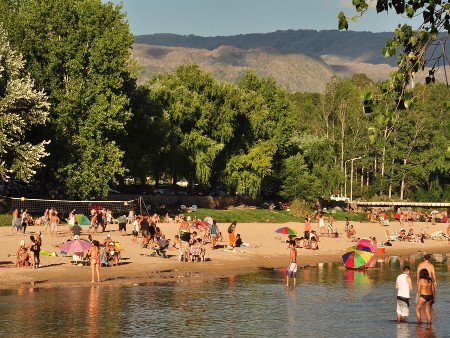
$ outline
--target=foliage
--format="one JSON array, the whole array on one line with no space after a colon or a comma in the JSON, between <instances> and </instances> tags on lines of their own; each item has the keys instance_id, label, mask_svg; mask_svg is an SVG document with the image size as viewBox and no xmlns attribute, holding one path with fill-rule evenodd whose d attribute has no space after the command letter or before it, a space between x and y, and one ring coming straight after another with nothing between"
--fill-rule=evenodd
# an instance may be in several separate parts
<instances>
[{"instance_id":1,"label":"foliage","mask_svg":"<svg viewBox=\"0 0 450 338\"><path fill-rule=\"evenodd\" d=\"M24 70L24 62L20 54L11 48L6 32L0 24L0 179L5 180L12 178L27 181L35 174L37 168L42 167L42 158L48 155L45 151L45 145L49 142L43 141L36 144L29 142L27 135L32 128L43 125L47 121L49 105L47 98L43 91L37 91L34 87L34 82Z\"/></svg>"},{"instance_id":2,"label":"foliage","mask_svg":"<svg viewBox=\"0 0 450 338\"><path fill-rule=\"evenodd\" d=\"M390 80L380 86L385 98L394 103L395 109L409 109L413 101L413 96L407 87L414 78L415 74L430 66L426 83L435 82L435 72L442 66L446 75L445 67L448 66L448 56L445 48L448 35L450 31L450 1L420 0L376 0L376 13L395 11L397 15L411 19L420 16L422 19L418 28L408 24L399 24L394 33L394 37L388 40L382 52L385 57L392 57L400 50L397 60L398 67L396 71L392 73ZM352 2L357 12L361 15L369 9L368 0L356 0ZM344 13L340 12L338 16L338 30L348 29L348 20ZM376 97L366 97L365 101L366 107L370 108L372 100Z\"/></svg>"},{"instance_id":3,"label":"foliage","mask_svg":"<svg viewBox=\"0 0 450 338\"><path fill-rule=\"evenodd\" d=\"M100 0L76 0L72 1L56 0L29 0L15 2L14 13L14 20L3 20L10 25L12 42L23 54L28 63L26 68L36 80L36 85L47 93L52 104L49 125L42 134L51 139L49 163L47 176L53 177L54 183L57 179L63 184L69 196L84 198L98 196L105 196L109 185L115 182L118 175L122 175L125 171L121 161L123 153L118 147L115 141L121 133L125 132L124 126L130 117L128 92L133 89L134 80L130 78L128 67L129 52L133 39L119 6L108 3L103 4ZM91 179L98 173L99 180Z\"/></svg>"},{"instance_id":4,"label":"foliage","mask_svg":"<svg viewBox=\"0 0 450 338\"><path fill-rule=\"evenodd\" d=\"M313 201L318 197L317 195L320 190L320 183L317 177L311 174L302 155L300 153L286 159L283 174L283 184L281 192L282 196L289 200L300 199L307 201Z\"/></svg>"}]
</instances>

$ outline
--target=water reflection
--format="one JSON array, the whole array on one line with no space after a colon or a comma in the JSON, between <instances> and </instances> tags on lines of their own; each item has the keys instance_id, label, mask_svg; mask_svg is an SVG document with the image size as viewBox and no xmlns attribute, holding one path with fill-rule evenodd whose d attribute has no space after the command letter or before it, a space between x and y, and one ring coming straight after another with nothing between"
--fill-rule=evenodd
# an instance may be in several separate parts
<instances>
[{"instance_id":1,"label":"water reflection","mask_svg":"<svg viewBox=\"0 0 450 338\"><path fill-rule=\"evenodd\" d=\"M326 337L333 336L440 337L450 333L450 326L447 316L449 301L443 298L450 292L450 279L447 257L438 258L435 263L439 281L437 302L433 307L434 326L415 325L414 311L411 307L410 323L395 324L395 279L404 264L411 265L413 270L421 260L420 256L397 256L386 260L365 272L347 270L337 263L303 267L299 267L297 278L298 288L284 288L285 269L267 270L240 276L208 281L193 278L179 283L171 283L124 287L93 286L44 289L24 287L14 291L8 290L0 292L0 336L25 336L32 332L37 336L75 335L86 336L211 336L303 336ZM24 322L24 310L28 318Z\"/></svg>"},{"instance_id":2,"label":"water reflection","mask_svg":"<svg viewBox=\"0 0 450 338\"><path fill-rule=\"evenodd\" d=\"M100 286L91 286L89 292L89 296L87 304L87 321L88 333L89 337L95 337L99 335L100 303Z\"/></svg>"}]
</instances>

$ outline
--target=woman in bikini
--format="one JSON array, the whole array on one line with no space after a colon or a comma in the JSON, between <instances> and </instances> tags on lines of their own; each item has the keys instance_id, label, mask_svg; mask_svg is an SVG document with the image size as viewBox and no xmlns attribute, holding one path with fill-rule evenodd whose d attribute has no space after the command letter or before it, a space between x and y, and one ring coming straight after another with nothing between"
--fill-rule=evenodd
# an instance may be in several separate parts
<instances>
[{"instance_id":1,"label":"woman in bikini","mask_svg":"<svg viewBox=\"0 0 450 338\"><path fill-rule=\"evenodd\" d=\"M431 278L427 269L421 269L419 273L419 279L416 297L417 302L416 309L416 316L419 323L421 323L421 310L425 305L425 312L427 319L427 323L431 323L431 308L434 301L435 295L435 291L434 284Z\"/></svg>"},{"instance_id":2,"label":"woman in bikini","mask_svg":"<svg viewBox=\"0 0 450 338\"><path fill-rule=\"evenodd\" d=\"M99 242L95 239L92 243L92 245L89 250L88 255L90 256L91 266L91 277L92 275L91 282L94 283L95 281L95 273L97 273L98 281L99 283L100 281L100 277L99 270L100 266L99 249Z\"/></svg>"}]
</instances>

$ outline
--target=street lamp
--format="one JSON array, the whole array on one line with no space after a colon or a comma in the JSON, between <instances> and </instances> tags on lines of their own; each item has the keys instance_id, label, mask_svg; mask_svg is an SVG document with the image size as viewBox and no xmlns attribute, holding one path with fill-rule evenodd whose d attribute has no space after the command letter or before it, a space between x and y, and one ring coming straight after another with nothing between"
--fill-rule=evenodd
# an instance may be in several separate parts
<instances>
[{"instance_id":1,"label":"street lamp","mask_svg":"<svg viewBox=\"0 0 450 338\"><path fill-rule=\"evenodd\" d=\"M358 157L350 159L351 163L351 169L350 186L350 201L352 201L353 193L353 175L354 161L357 160L361 159L363 157Z\"/></svg>"},{"instance_id":2,"label":"street lamp","mask_svg":"<svg viewBox=\"0 0 450 338\"><path fill-rule=\"evenodd\" d=\"M347 196L347 162L351 161L351 174L350 191L350 200L352 200L352 194L353 180L352 182L353 174L353 165L354 161L363 158L361 157L357 157L355 158L349 159L344 162L344 174L345 178L344 183L344 196Z\"/></svg>"}]
</instances>

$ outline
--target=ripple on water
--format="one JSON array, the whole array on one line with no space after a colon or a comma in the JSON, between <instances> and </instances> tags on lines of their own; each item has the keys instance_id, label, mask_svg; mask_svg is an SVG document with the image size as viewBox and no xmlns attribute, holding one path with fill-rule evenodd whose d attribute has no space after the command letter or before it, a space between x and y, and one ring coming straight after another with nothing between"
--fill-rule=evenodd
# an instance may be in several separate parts
<instances>
[{"instance_id":1,"label":"ripple on water","mask_svg":"<svg viewBox=\"0 0 450 338\"><path fill-rule=\"evenodd\" d=\"M366 336L383 337L445 336L450 330L448 318L449 304L450 278L446 259L435 263L439 281L438 298L434 308L435 324L431 327L415 324L412 308L409 319L413 323L395 324L395 279L403 264L410 264L414 269L420 261L413 257L395 257L364 273L344 270L340 264L323 264L313 267L298 268L298 288L284 287L284 269L263 270L250 274L206 281L195 279L179 283L174 282L114 287L103 286L81 287L41 288L25 287L18 290L0 290L0 336L23 336L33 332L39 336L81 335L138 336L297 336L326 337L334 336L357 337ZM25 308L27 321L22 320Z\"/></svg>"}]
</instances>

